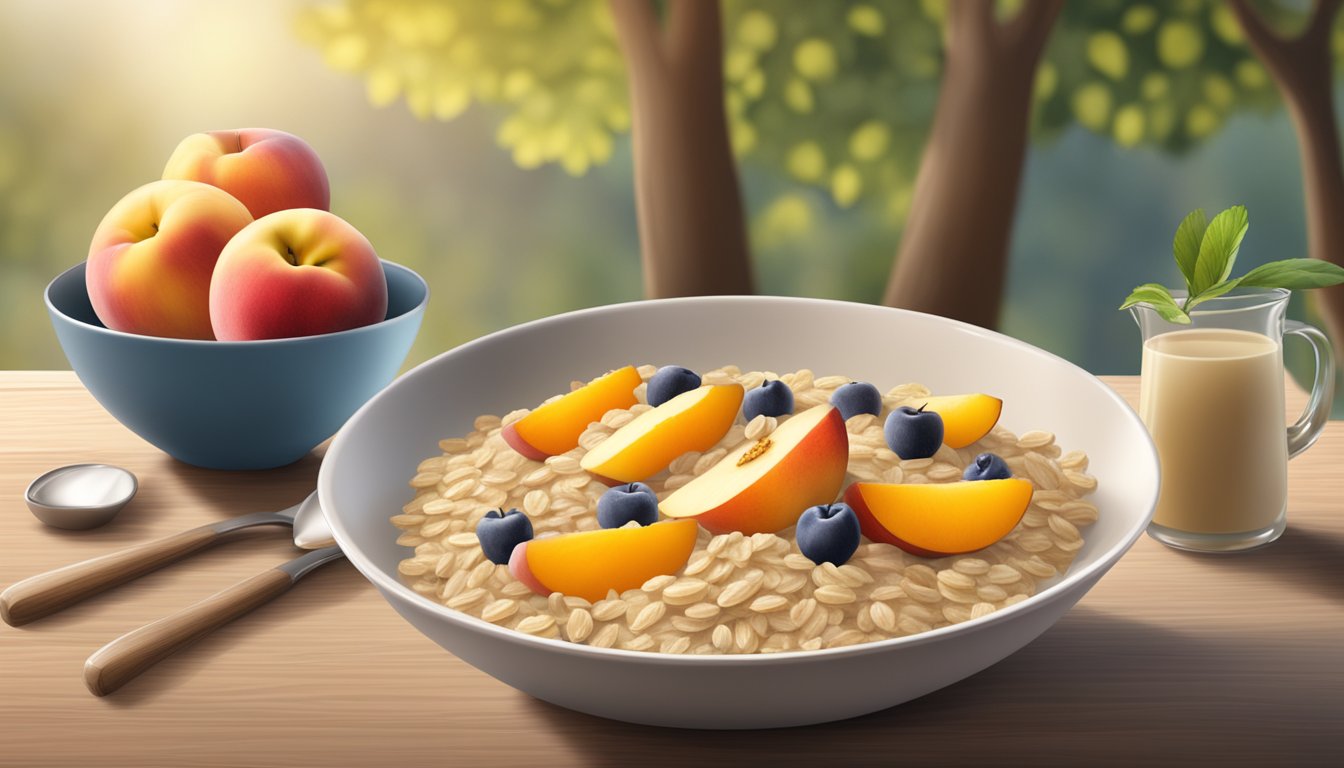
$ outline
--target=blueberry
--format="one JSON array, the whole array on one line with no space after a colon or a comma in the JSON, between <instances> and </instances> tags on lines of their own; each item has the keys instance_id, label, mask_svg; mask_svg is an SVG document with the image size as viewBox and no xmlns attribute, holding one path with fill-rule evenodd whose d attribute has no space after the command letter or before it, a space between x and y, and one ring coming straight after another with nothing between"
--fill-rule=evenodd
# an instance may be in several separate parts
<instances>
[{"instance_id":1,"label":"blueberry","mask_svg":"<svg viewBox=\"0 0 1344 768\"><path fill-rule=\"evenodd\" d=\"M982 480L1005 479L1011 478L1012 474L1005 461L999 456L993 453L986 452L978 455L972 463L965 468L963 478L970 481Z\"/></svg>"},{"instance_id":2,"label":"blueberry","mask_svg":"<svg viewBox=\"0 0 1344 768\"><path fill-rule=\"evenodd\" d=\"M794 405L794 400L792 392L788 385L779 380L771 380L764 383L757 388L749 391L745 394L742 407L744 417L749 421L759 415L775 417L792 413Z\"/></svg>"},{"instance_id":3,"label":"blueberry","mask_svg":"<svg viewBox=\"0 0 1344 768\"><path fill-rule=\"evenodd\" d=\"M659 369L649 380L646 392L646 399L648 404L656 407L681 394L695 389L701 386L702 380L700 375L684 367L672 366L666 366Z\"/></svg>"},{"instance_id":4,"label":"blueberry","mask_svg":"<svg viewBox=\"0 0 1344 768\"><path fill-rule=\"evenodd\" d=\"M839 387L834 391L830 399L830 404L838 408L843 419L847 420L859 414L865 413L879 416L882 408L882 396L874 385L864 382L850 382Z\"/></svg>"},{"instance_id":5,"label":"blueberry","mask_svg":"<svg viewBox=\"0 0 1344 768\"><path fill-rule=\"evenodd\" d=\"M477 524L476 533L481 547L487 559L496 564L507 564L516 545L533 539L533 528L529 518L518 509L511 509L506 513L501 509L489 510Z\"/></svg>"},{"instance_id":6,"label":"blueberry","mask_svg":"<svg viewBox=\"0 0 1344 768\"><path fill-rule=\"evenodd\" d=\"M597 505L597 518L601 528L618 528L633 520L645 527L658 521L658 500L652 488L644 483L635 482L612 487L599 498Z\"/></svg>"},{"instance_id":7,"label":"blueberry","mask_svg":"<svg viewBox=\"0 0 1344 768\"><path fill-rule=\"evenodd\" d=\"M885 422L884 435L888 445L902 460L908 460L932 457L941 446L944 433L944 428L941 416L935 412L923 410L923 405L919 410L906 406L901 406L892 411Z\"/></svg>"},{"instance_id":8,"label":"blueberry","mask_svg":"<svg viewBox=\"0 0 1344 768\"><path fill-rule=\"evenodd\" d=\"M851 507L843 503L810 507L802 513L796 526L795 537L801 553L818 565L828 561L838 566L844 564L855 552L860 542L860 525L858 517Z\"/></svg>"}]
</instances>

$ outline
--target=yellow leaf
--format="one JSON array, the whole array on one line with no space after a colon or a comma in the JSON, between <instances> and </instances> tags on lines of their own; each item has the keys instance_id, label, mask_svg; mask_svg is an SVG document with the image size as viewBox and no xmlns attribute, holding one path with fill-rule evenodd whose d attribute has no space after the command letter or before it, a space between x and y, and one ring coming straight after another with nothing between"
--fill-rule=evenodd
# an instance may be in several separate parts
<instances>
[{"instance_id":1,"label":"yellow leaf","mask_svg":"<svg viewBox=\"0 0 1344 768\"><path fill-rule=\"evenodd\" d=\"M1210 23L1216 35L1228 44L1239 45L1244 42L1244 34L1239 22L1225 3L1219 2L1214 4L1210 12Z\"/></svg>"},{"instance_id":2,"label":"yellow leaf","mask_svg":"<svg viewBox=\"0 0 1344 768\"><path fill-rule=\"evenodd\" d=\"M752 10L743 14L738 22L737 35L743 44L758 51L763 51L773 46L777 38L777 29L774 21L765 13L759 10Z\"/></svg>"},{"instance_id":3,"label":"yellow leaf","mask_svg":"<svg viewBox=\"0 0 1344 768\"><path fill-rule=\"evenodd\" d=\"M1158 15L1155 9L1148 5L1136 5L1127 9L1121 20L1121 27L1127 34L1136 35L1149 31L1157 21Z\"/></svg>"},{"instance_id":4,"label":"yellow leaf","mask_svg":"<svg viewBox=\"0 0 1344 768\"><path fill-rule=\"evenodd\" d=\"M397 98L401 91L401 81L398 73L389 66L385 65L373 68L368 74L366 84L367 97L375 107L382 107L392 103Z\"/></svg>"},{"instance_id":5,"label":"yellow leaf","mask_svg":"<svg viewBox=\"0 0 1344 768\"><path fill-rule=\"evenodd\" d=\"M726 79L731 82L738 82L744 79L749 73L755 69L756 55L751 49L733 49L728 52L724 62L724 74Z\"/></svg>"},{"instance_id":6,"label":"yellow leaf","mask_svg":"<svg viewBox=\"0 0 1344 768\"><path fill-rule=\"evenodd\" d=\"M869 5L855 5L850 10L847 16L847 21L850 27L858 34L870 37L877 37L883 34L886 29L885 19L879 10Z\"/></svg>"},{"instance_id":7,"label":"yellow leaf","mask_svg":"<svg viewBox=\"0 0 1344 768\"><path fill-rule=\"evenodd\" d=\"M464 85L458 84L445 84L439 86L434 95L433 111L436 118L442 121L448 121L458 116L466 109L470 102L470 93Z\"/></svg>"},{"instance_id":8,"label":"yellow leaf","mask_svg":"<svg viewBox=\"0 0 1344 768\"><path fill-rule=\"evenodd\" d=\"M1093 130L1100 130L1105 127L1110 117L1111 107L1111 93L1108 87L1103 84L1094 82L1081 87L1073 94L1072 105L1074 113L1080 124Z\"/></svg>"},{"instance_id":9,"label":"yellow leaf","mask_svg":"<svg viewBox=\"0 0 1344 768\"><path fill-rule=\"evenodd\" d=\"M1170 82L1167 76L1161 73L1156 72L1152 72L1145 75L1141 82L1140 89L1141 93L1145 99L1151 100L1155 100L1165 97L1169 90Z\"/></svg>"},{"instance_id":10,"label":"yellow leaf","mask_svg":"<svg viewBox=\"0 0 1344 768\"><path fill-rule=\"evenodd\" d=\"M1223 76L1212 72L1204 78L1203 89L1205 97L1210 103L1219 108L1225 110L1231 107L1235 100L1235 89L1229 80Z\"/></svg>"},{"instance_id":11,"label":"yellow leaf","mask_svg":"<svg viewBox=\"0 0 1344 768\"><path fill-rule=\"evenodd\" d=\"M325 64L338 71L349 72L359 71L367 63L368 49L368 42L364 37L351 33L346 33L333 38L325 47L323 51Z\"/></svg>"},{"instance_id":12,"label":"yellow leaf","mask_svg":"<svg viewBox=\"0 0 1344 768\"><path fill-rule=\"evenodd\" d=\"M803 114L810 113L814 106L812 90L808 84L799 78L791 78L785 86L784 101L793 111Z\"/></svg>"},{"instance_id":13,"label":"yellow leaf","mask_svg":"<svg viewBox=\"0 0 1344 768\"><path fill-rule=\"evenodd\" d=\"M838 65L835 49L828 41L818 38L810 38L801 42L794 50L793 63L798 72L809 80L822 81L831 79L836 73Z\"/></svg>"},{"instance_id":14,"label":"yellow leaf","mask_svg":"<svg viewBox=\"0 0 1344 768\"><path fill-rule=\"evenodd\" d=\"M1145 118L1142 108L1135 104L1128 104L1117 110L1112 130L1115 141L1122 147L1131 147L1137 145L1143 138L1145 126Z\"/></svg>"},{"instance_id":15,"label":"yellow leaf","mask_svg":"<svg viewBox=\"0 0 1344 768\"><path fill-rule=\"evenodd\" d=\"M1243 87L1253 90L1264 88L1268 83L1268 75L1259 62L1251 59L1247 59L1238 63L1236 70L1236 79Z\"/></svg>"},{"instance_id":16,"label":"yellow leaf","mask_svg":"<svg viewBox=\"0 0 1344 768\"><path fill-rule=\"evenodd\" d=\"M741 88L744 95L754 100L760 98L764 91L766 82L765 73L759 69L753 69L743 80L741 84Z\"/></svg>"},{"instance_id":17,"label":"yellow leaf","mask_svg":"<svg viewBox=\"0 0 1344 768\"><path fill-rule=\"evenodd\" d=\"M844 164L837 167L831 178L831 190L832 196L836 203L842 207L849 207L859 198L862 188L862 180L860 174L852 165Z\"/></svg>"},{"instance_id":18,"label":"yellow leaf","mask_svg":"<svg viewBox=\"0 0 1344 768\"><path fill-rule=\"evenodd\" d=\"M1203 138L1217 130L1221 122L1220 118L1217 112L1205 104L1197 104L1189 110L1186 116L1185 125L1186 132L1193 138Z\"/></svg>"},{"instance_id":19,"label":"yellow leaf","mask_svg":"<svg viewBox=\"0 0 1344 768\"><path fill-rule=\"evenodd\" d=\"M1123 39L1116 33L1108 31L1101 31L1091 35L1088 40L1086 50L1089 63L1096 69L1114 80L1122 80L1126 74L1129 66L1129 55Z\"/></svg>"},{"instance_id":20,"label":"yellow leaf","mask_svg":"<svg viewBox=\"0 0 1344 768\"><path fill-rule=\"evenodd\" d=\"M799 144L790 149L786 158L786 167L792 175L800 180L810 182L818 181L826 172L826 161L824 152L816 142L808 141Z\"/></svg>"},{"instance_id":21,"label":"yellow leaf","mask_svg":"<svg viewBox=\"0 0 1344 768\"><path fill-rule=\"evenodd\" d=\"M1053 95L1058 85L1058 70L1050 61L1043 61L1038 66L1035 77L1033 89L1033 95L1036 100L1041 101L1048 99Z\"/></svg>"},{"instance_id":22,"label":"yellow leaf","mask_svg":"<svg viewBox=\"0 0 1344 768\"><path fill-rule=\"evenodd\" d=\"M1192 23L1180 20L1168 20L1161 25L1158 31L1157 50L1159 60L1166 66L1175 69L1186 68L1198 62L1202 58L1204 47L1203 33Z\"/></svg>"},{"instance_id":23,"label":"yellow leaf","mask_svg":"<svg viewBox=\"0 0 1344 768\"><path fill-rule=\"evenodd\" d=\"M756 147L758 135L754 126L744 121L735 121L730 127L730 138L732 147L735 153L739 155L746 154Z\"/></svg>"},{"instance_id":24,"label":"yellow leaf","mask_svg":"<svg viewBox=\"0 0 1344 768\"><path fill-rule=\"evenodd\" d=\"M889 141L889 130L886 124L878 120L868 120L861 124L850 137L849 144L849 150L851 155L858 160L869 161L876 159L886 152Z\"/></svg>"},{"instance_id":25,"label":"yellow leaf","mask_svg":"<svg viewBox=\"0 0 1344 768\"><path fill-rule=\"evenodd\" d=\"M761 213L754 228L754 240L759 240L761 244L775 244L789 241L806 233L813 225L813 213L811 207L802 196L794 194L787 194L776 199Z\"/></svg>"}]
</instances>

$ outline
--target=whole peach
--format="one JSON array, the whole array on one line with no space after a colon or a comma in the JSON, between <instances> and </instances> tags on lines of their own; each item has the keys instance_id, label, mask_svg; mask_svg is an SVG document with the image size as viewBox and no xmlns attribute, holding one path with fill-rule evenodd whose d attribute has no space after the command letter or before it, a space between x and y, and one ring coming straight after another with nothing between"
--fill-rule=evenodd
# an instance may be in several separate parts
<instances>
[{"instance_id":1,"label":"whole peach","mask_svg":"<svg viewBox=\"0 0 1344 768\"><path fill-rule=\"evenodd\" d=\"M369 241L349 223L329 212L313 209L289 209L266 215L244 228L227 244L215 267L209 295L210 319L217 339L229 341L286 338L335 332L380 322L387 310L387 286L380 260Z\"/></svg>"},{"instance_id":2,"label":"whole peach","mask_svg":"<svg viewBox=\"0 0 1344 768\"><path fill-rule=\"evenodd\" d=\"M93 309L104 325L110 329L143 335L195 339L213 339L208 303L211 280L217 259L227 242L253 220L242 203L218 188L194 181L163 180L148 183L127 194L107 213L95 231L88 254L86 286Z\"/></svg>"},{"instance_id":3,"label":"whole peach","mask_svg":"<svg viewBox=\"0 0 1344 768\"><path fill-rule=\"evenodd\" d=\"M274 129L253 128L199 133L187 137L181 141L168 160L162 178L195 180L221 188L240 200L256 219L280 210L296 208L330 209L329 181L322 163L316 152L299 137Z\"/></svg>"}]
</instances>

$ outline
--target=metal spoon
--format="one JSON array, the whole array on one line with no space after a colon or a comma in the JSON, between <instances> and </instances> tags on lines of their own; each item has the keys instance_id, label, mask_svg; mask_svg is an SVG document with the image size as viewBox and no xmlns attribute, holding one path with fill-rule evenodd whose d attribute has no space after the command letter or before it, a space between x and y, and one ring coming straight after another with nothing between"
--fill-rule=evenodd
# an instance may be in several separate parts
<instances>
[{"instance_id":1,"label":"metal spoon","mask_svg":"<svg viewBox=\"0 0 1344 768\"><path fill-rule=\"evenodd\" d=\"M151 572L219 542L230 532L259 525L294 525L299 512L304 510L305 531L314 519L325 530L316 491L298 504L277 512L258 512L213 523L34 576L14 584L0 593L0 619L13 626L19 626L51 614L106 590ZM307 533L304 539L305 549L331 544L329 533L325 537Z\"/></svg>"},{"instance_id":2,"label":"metal spoon","mask_svg":"<svg viewBox=\"0 0 1344 768\"><path fill-rule=\"evenodd\" d=\"M326 546L284 563L211 596L176 613L127 633L107 644L88 658L84 668L84 682L94 695L103 696L114 691L159 661L206 634L283 594L303 576L322 565L343 557L337 546ZM332 543L332 537L314 493L299 505L293 520L295 544L302 547Z\"/></svg>"},{"instance_id":3,"label":"metal spoon","mask_svg":"<svg viewBox=\"0 0 1344 768\"><path fill-rule=\"evenodd\" d=\"M79 530L97 527L110 521L136 494L138 486L136 476L124 468L103 464L76 464L51 470L32 481L25 492L25 501L34 515L45 524L62 529Z\"/></svg>"}]
</instances>

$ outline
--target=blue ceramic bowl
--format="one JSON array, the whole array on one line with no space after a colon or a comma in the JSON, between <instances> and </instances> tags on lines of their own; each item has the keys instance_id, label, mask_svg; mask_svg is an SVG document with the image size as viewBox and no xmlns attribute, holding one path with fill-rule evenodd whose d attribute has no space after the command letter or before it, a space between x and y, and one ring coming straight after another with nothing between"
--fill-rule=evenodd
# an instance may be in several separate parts
<instances>
[{"instance_id":1,"label":"blue ceramic bowl","mask_svg":"<svg viewBox=\"0 0 1344 768\"><path fill-rule=\"evenodd\" d=\"M107 329L94 314L85 286L85 265L81 263L56 277L46 289L46 302L59 342L75 373L103 407L129 429L178 460L201 467L234 470L276 468L296 461L338 430L351 414L395 377L419 329L428 297L428 286L418 274L402 266L383 261L389 296L387 317L379 323L341 332L300 338L238 342L187 340L136 335Z\"/></svg>"}]
</instances>

